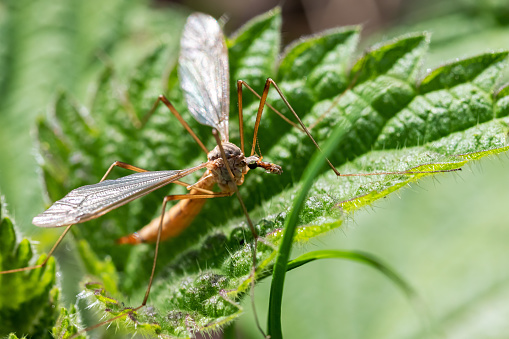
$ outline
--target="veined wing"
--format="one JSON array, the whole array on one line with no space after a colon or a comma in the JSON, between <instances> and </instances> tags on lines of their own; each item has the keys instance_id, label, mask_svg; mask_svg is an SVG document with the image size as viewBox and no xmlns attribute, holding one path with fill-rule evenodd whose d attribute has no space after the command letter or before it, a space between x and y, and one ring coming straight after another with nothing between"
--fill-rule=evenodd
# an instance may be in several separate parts
<instances>
[{"instance_id":1,"label":"veined wing","mask_svg":"<svg viewBox=\"0 0 509 339\"><path fill-rule=\"evenodd\" d=\"M206 166L206 163L194 167L186 170L150 171L133 174L113 180L106 180L95 184L80 187L71 191L63 198L57 201L47 210L33 218L33 224L40 227L56 227L69 225L84 222L98 217L114 209L151 192L185 176Z\"/></svg>"},{"instance_id":2,"label":"veined wing","mask_svg":"<svg viewBox=\"0 0 509 339\"><path fill-rule=\"evenodd\" d=\"M193 13L187 20L181 40L181 50L179 60L179 78L190 112L198 122L216 128L220 133L223 141L228 141L229 99L229 80L228 53L223 33L217 21L213 18L207 15L199 13Z\"/></svg>"}]
</instances>

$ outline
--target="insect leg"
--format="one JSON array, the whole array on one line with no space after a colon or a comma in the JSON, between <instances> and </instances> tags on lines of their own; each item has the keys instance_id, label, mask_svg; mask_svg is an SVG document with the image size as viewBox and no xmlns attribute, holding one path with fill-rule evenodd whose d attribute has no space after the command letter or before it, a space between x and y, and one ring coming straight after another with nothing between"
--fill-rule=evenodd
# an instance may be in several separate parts
<instances>
[{"instance_id":1,"label":"insect leg","mask_svg":"<svg viewBox=\"0 0 509 339\"><path fill-rule=\"evenodd\" d=\"M241 150L244 155L244 140L243 119L243 115L242 94L242 85L246 83L242 80L238 80L237 83L238 104L239 112L239 128L240 138ZM254 94L258 95L256 92Z\"/></svg>"},{"instance_id":2,"label":"insect leg","mask_svg":"<svg viewBox=\"0 0 509 339\"><path fill-rule=\"evenodd\" d=\"M64 231L60 236L56 242L48 253L46 259L40 264L11 270L1 271L0 274L4 274L13 273L31 270L44 267L47 263L49 259L52 255L65 236L69 231L72 225L68 225ZM146 172L147 170L119 161L115 161L108 169L100 181L101 182L105 180L110 173L114 167L119 167L123 168L137 172Z\"/></svg>"},{"instance_id":3,"label":"insect leg","mask_svg":"<svg viewBox=\"0 0 509 339\"><path fill-rule=\"evenodd\" d=\"M203 199L221 197L230 196L233 194L230 192L218 192L220 193L208 194L202 194L198 195L192 194L170 195L166 196L163 201L162 208L162 212L159 225L156 243L155 250L153 265L151 275L149 281L148 287L144 298L142 303L136 310L146 305L147 300L149 295L152 284L156 266L159 246L160 242L163 225L163 221L166 208L166 204L170 201L180 200L187 199Z\"/></svg>"},{"instance_id":4,"label":"insect leg","mask_svg":"<svg viewBox=\"0 0 509 339\"><path fill-rule=\"evenodd\" d=\"M233 192L213 192L213 194L187 194L173 195L169 195L165 197L165 200L170 201L181 200L204 199L221 197L225 197L233 195Z\"/></svg>"},{"instance_id":5,"label":"insect leg","mask_svg":"<svg viewBox=\"0 0 509 339\"><path fill-rule=\"evenodd\" d=\"M65 236L73 225L69 225L60 236L56 242L48 253L46 259L40 264L11 270L1 271L0 274L4 274L13 273L31 270L41 268L45 266L52 255ZM100 181L104 181L114 167L119 167L127 169L138 172L146 172L147 170L142 169L138 167L125 163L119 161L115 161L108 169L105 174Z\"/></svg>"},{"instance_id":6,"label":"insect leg","mask_svg":"<svg viewBox=\"0 0 509 339\"><path fill-rule=\"evenodd\" d=\"M159 104L159 102L163 102L165 105L178 120L198 144L207 155L209 152L202 142L185 121L177 110L169 100L163 95L159 95L158 99L156 101L149 112L142 118L141 123L142 128L146 124L150 117L152 116Z\"/></svg>"},{"instance_id":7,"label":"insect leg","mask_svg":"<svg viewBox=\"0 0 509 339\"><path fill-rule=\"evenodd\" d=\"M244 154L244 139L243 126L243 122L242 87L243 86L253 93L257 98L261 100L262 98L252 87L242 80L238 80L237 83L238 102L239 110L239 129L241 141L241 150ZM290 120L281 113L271 105L268 103L265 104L284 120L291 125L296 128L301 129L301 127Z\"/></svg>"},{"instance_id":8,"label":"insect leg","mask_svg":"<svg viewBox=\"0 0 509 339\"><path fill-rule=\"evenodd\" d=\"M321 149L310 133L308 128L304 124L290 104L274 80L268 78L266 82L263 94L262 94L259 108L256 122L252 149L251 154L252 156L254 153L254 149L255 143L257 136L258 126L268 93L271 84L276 90L283 101L288 108L293 114L299 123L299 124L302 129L311 140L317 149L321 151ZM346 174L341 174L330 161L326 158L328 164L337 176L369 176L378 175L401 174L418 174L437 173L457 171L462 169L441 170L431 171L412 171L412 170L396 172L384 172L368 173Z\"/></svg>"},{"instance_id":9,"label":"insect leg","mask_svg":"<svg viewBox=\"0 0 509 339\"><path fill-rule=\"evenodd\" d=\"M264 105L266 105L282 118L284 120L292 126L304 131L301 127L290 120L266 101L266 96L261 96L250 86L246 82L242 80L238 80L237 83L238 100L239 110L239 129L241 140L241 150L245 155L244 148L244 138L243 127L242 94L242 86L246 87L250 91L260 100L260 104L255 125L254 137L253 146L251 154L252 156L254 153L254 146L256 142L256 138L263 108ZM266 90L269 89L264 89L264 94Z\"/></svg>"},{"instance_id":10,"label":"insect leg","mask_svg":"<svg viewBox=\"0 0 509 339\"><path fill-rule=\"evenodd\" d=\"M261 100L262 98L251 86L244 81L243 80L239 80L237 81L239 100L239 106L242 101L242 86L246 87L246 88L254 94L257 98ZM269 103L265 102L266 107L267 106L289 124L294 127L299 129L303 131L303 129L297 124L293 122L271 105ZM240 111L241 106L239 107L239 111Z\"/></svg>"},{"instance_id":11,"label":"insect leg","mask_svg":"<svg viewBox=\"0 0 509 339\"><path fill-rule=\"evenodd\" d=\"M231 183L230 187L236 194L247 220L254 239L252 250L253 263L251 275L251 299L253 312L255 319L256 324L259 330L265 338L266 336L258 320L257 314L254 302L254 289L255 285L256 263L256 253L258 241L259 236L258 235L251 220L246 207L241 197L232 172L223 147L220 138L218 131L215 129L213 129L213 135L219 148L224 162L227 170L231 179L230 183Z\"/></svg>"},{"instance_id":12,"label":"insect leg","mask_svg":"<svg viewBox=\"0 0 509 339\"><path fill-rule=\"evenodd\" d=\"M143 169L126 163L118 161L115 161L108 169L100 181L100 182L104 181L113 169L115 167L119 167L137 172L147 172L148 170Z\"/></svg>"},{"instance_id":13,"label":"insect leg","mask_svg":"<svg viewBox=\"0 0 509 339\"><path fill-rule=\"evenodd\" d=\"M37 265L20 268L3 271L0 272L0 274L4 274L13 273L31 270L41 268L45 266L52 255L56 248L60 243L73 225L69 225L60 236L47 255L46 259L40 264Z\"/></svg>"},{"instance_id":14,"label":"insect leg","mask_svg":"<svg viewBox=\"0 0 509 339\"><path fill-rule=\"evenodd\" d=\"M148 286L143 300L141 304L137 308L132 308L132 312L136 311L140 309L146 305L149 296L155 273L160 242L163 225L164 216L166 211L166 206L169 201L181 200L188 199L204 199L222 197L231 196L233 192L215 192L212 194L191 194L169 195L164 197L162 205L162 211L158 228L155 249L154 257L151 274L149 280ZM84 329L80 331L70 338L73 338L83 333L99 327L106 324L110 323L127 315L128 313L111 318L100 323Z\"/></svg>"},{"instance_id":15,"label":"insect leg","mask_svg":"<svg viewBox=\"0 0 509 339\"><path fill-rule=\"evenodd\" d=\"M188 190L194 189L202 193L209 194L215 194L213 191L199 187L195 186L198 184L202 181L204 180L202 179L199 180L199 181L193 184L190 184L177 180L172 183L176 184L186 187L187 191ZM209 177L205 177L206 180Z\"/></svg>"},{"instance_id":16,"label":"insect leg","mask_svg":"<svg viewBox=\"0 0 509 339\"><path fill-rule=\"evenodd\" d=\"M261 117L266 101L271 83L276 90L285 104L290 110L293 114L297 120L301 128L311 140L317 148L321 151L319 146L314 139L308 129L291 106L286 98L275 82L271 78L267 78L264 90L261 97L255 125L253 140L253 144L251 152L251 155L253 155L255 151L255 146L257 138L259 124L261 119ZM326 160L329 165L336 174L336 175L340 176L339 172L332 164L327 158Z\"/></svg>"}]
</instances>

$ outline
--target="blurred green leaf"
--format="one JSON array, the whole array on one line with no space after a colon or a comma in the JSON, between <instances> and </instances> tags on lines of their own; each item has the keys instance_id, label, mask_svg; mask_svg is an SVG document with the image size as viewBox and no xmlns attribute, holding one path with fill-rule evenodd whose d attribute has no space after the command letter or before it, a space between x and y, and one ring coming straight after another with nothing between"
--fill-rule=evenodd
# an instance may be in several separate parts
<instances>
[{"instance_id":1,"label":"blurred green leaf","mask_svg":"<svg viewBox=\"0 0 509 339\"><path fill-rule=\"evenodd\" d=\"M360 262L372 267L377 270L395 283L408 298L415 298L416 294L412 287L397 273L381 260L370 254L357 251L318 250L306 253L288 262L286 269L288 271L292 270L314 261L322 259L345 259ZM281 300L275 301L273 297L273 289L271 289L271 303L269 307L269 314L268 319L269 325L269 334L272 338L281 336L280 314L276 317L270 313L275 311L281 313L276 308L280 308ZM270 276L270 271L266 271L258 278L261 279ZM277 283L274 276L273 284ZM278 299L281 297L281 290L279 293ZM278 305L273 305L274 301L278 303ZM278 331L277 335L275 335L274 331Z\"/></svg>"},{"instance_id":2,"label":"blurred green leaf","mask_svg":"<svg viewBox=\"0 0 509 339\"><path fill-rule=\"evenodd\" d=\"M43 338L53 338L47 330L55 323L56 317L55 309L58 299L59 291L55 286L56 276L55 260L51 257L47 264L44 268L21 272L0 275L0 336L5 336L11 332L19 334L29 334L34 337ZM7 214L4 201L2 196L0 206L0 271L7 270L29 266L33 255L29 241L24 239L17 243L13 222ZM41 255L34 264L41 264L47 256Z\"/></svg>"},{"instance_id":3,"label":"blurred green leaf","mask_svg":"<svg viewBox=\"0 0 509 339\"><path fill-rule=\"evenodd\" d=\"M322 251L313 251L302 255L288 262L288 270L292 270L310 262L321 259L346 259L366 264L381 272L393 281L407 296L412 297L415 292L411 286L398 274L380 259L370 254L357 251L320 250Z\"/></svg>"},{"instance_id":4,"label":"blurred green leaf","mask_svg":"<svg viewBox=\"0 0 509 339\"><path fill-rule=\"evenodd\" d=\"M257 18L229 42L231 56L236 52L240 59L231 74L248 74L250 82L262 84L267 77L274 78L320 144L329 139L335 126L343 126L348 132L336 142L330 158L342 173L449 170L459 168L469 161L507 150L507 122L504 91L495 96L497 81L507 53L487 53L439 68L417 84L418 74L428 46L428 36L424 34L406 35L374 47L355 63L352 72L348 73L359 34L357 27L334 30L301 41L290 47L280 62L279 73L270 72L277 64L279 14L277 10ZM169 74L170 53L164 46L156 49L142 62L143 70L134 74L125 91L120 85L113 68L106 69L100 79L90 112L84 110L66 95L59 96L55 106L55 134L48 133L47 122L39 123L39 135L48 192L63 192L97 181L113 161L120 160L148 169L174 169L190 167L204 159L198 147L164 108L159 108L144 128L138 128L136 123L160 93L167 89L165 80L158 91L153 74ZM133 321L125 326L180 337L187 337L196 331L210 331L233 320L242 312L239 300L249 287L252 237L245 227L238 203L233 198L210 201L191 227L161 247L155 279L148 306L132 314ZM266 159L283 166L285 172L280 176L250 174L240 190L253 218L258 221L256 231L277 246L294 198L303 187L301 177L315 149L302 133L281 122L279 117L267 110L260 131L260 147ZM109 255L121 276L119 291L130 296L132 302L122 302L112 298L98 284L87 287L114 317L131 312L125 305L142 301L153 258L153 245L113 247L114 239L137 230L158 214L162 196L179 188L170 187L132 203L101 218L73 228L76 237L87 241L99 258ZM323 167L318 174L298 216L295 241L304 241L341 225L344 216L429 174L421 173L339 178ZM266 269L277 253L272 246L260 242L257 252L258 273ZM245 108L247 136L252 129L257 100L251 99ZM177 108L185 107L174 79L170 79L168 93ZM257 52L272 59L249 61L249 56L241 53L256 48ZM284 113L289 114L273 90L268 101ZM187 119L192 128L204 135L208 130L191 119ZM338 76L337 82L321 81L321 75L330 73ZM292 69L305 74L307 68L309 74L304 78L292 76ZM54 170L68 164L68 173ZM127 172L119 169L114 171L117 176ZM213 146L209 136L206 144Z\"/></svg>"},{"instance_id":5,"label":"blurred green leaf","mask_svg":"<svg viewBox=\"0 0 509 339\"><path fill-rule=\"evenodd\" d=\"M33 126L36 116L47 110L57 90L71 91L82 102L88 102L89 85L106 63L115 63L116 68L125 72L133 63L141 59L156 46L164 43L169 49L177 47L173 34L177 35L183 23L183 14L176 10L150 8L145 0L114 0L108 1L92 0L71 2L64 0L7 0L0 3L0 91L0 185L3 193L16 211L23 211L18 218L21 227L29 226L30 217L40 212L44 207L39 177L34 169L37 165L33 152Z\"/></svg>"},{"instance_id":6,"label":"blurred green leaf","mask_svg":"<svg viewBox=\"0 0 509 339\"><path fill-rule=\"evenodd\" d=\"M77 334L79 330L76 325L78 316L76 308L73 304L69 310L62 307L60 310L60 314L57 321L56 325L52 331L53 338L60 338L64 339L71 338L72 336ZM86 338L86 334L81 334L73 338L84 339Z\"/></svg>"}]
</instances>

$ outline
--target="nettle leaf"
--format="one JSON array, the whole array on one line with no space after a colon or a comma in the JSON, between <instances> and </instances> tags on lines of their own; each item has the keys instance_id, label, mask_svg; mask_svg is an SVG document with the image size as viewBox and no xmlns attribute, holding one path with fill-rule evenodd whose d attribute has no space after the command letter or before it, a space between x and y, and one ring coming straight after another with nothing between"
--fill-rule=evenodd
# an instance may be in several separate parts
<instances>
[{"instance_id":1,"label":"nettle leaf","mask_svg":"<svg viewBox=\"0 0 509 339\"><path fill-rule=\"evenodd\" d=\"M48 331L55 323L57 316L55 312L55 307L58 301L59 291L55 285L56 277L55 259L51 258L44 268L29 271L0 275L0 325L0 337L6 336L11 332L11 336L29 334L33 337L42 338L53 338ZM7 214L3 197L0 204L0 271L29 266L33 255L30 242L26 239L17 242L13 223ZM39 264L43 262L46 256L42 254L34 264Z\"/></svg>"},{"instance_id":2,"label":"nettle leaf","mask_svg":"<svg viewBox=\"0 0 509 339\"><path fill-rule=\"evenodd\" d=\"M52 329L52 338L60 338L64 339L73 337L79 339L86 339L86 334L77 335L79 331L78 327L75 325L78 323L77 319L78 315L76 307L72 305L69 310L62 307L57 321L55 325Z\"/></svg>"},{"instance_id":3,"label":"nettle leaf","mask_svg":"<svg viewBox=\"0 0 509 339\"><path fill-rule=\"evenodd\" d=\"M56 267L54 258L50 258L44 267L28 271L0 275L0 324L0 336L14 339L19 337L42 338L69 338L78 332L76 307L71 305L69 310L61 306L59 312L60 290L56 283ZM47 257L43 253L34 263L33 258L32 246L26 238L18 242L15 231L16 227L8 215L3 197L1 197L0 206L0 271L4 271L34 265L42 264ZM86 335L80 335L75 338L85 339ZM107 270L103 270L103 274L109 273Z\"/></svg>"},{"instance_id":4,"label":"nettle leaf","mask_svg":"<svg viewBox=\"0 0 509 339\"><path fill-rule=\"evenodd\" d=\"M299 40L278 57L281 19L278 9L251 20L228 42L232 77L231 119L232 141L238 143L234 82L240 77L260 92L267 76L275 80L320 145L329 140L335 128L344 128L346 132L335 145L329 160L343 173L453 170L481 157L506 151L509 147L508 140L509 91L495 89L508 52L488 53L442 66L418 81L430 38L425 34L407 35L375 46L354 63L354 55L359 36L358 26L336 29ZM73 227L74 236L89 244L81 250L84 260L90 260L92 250L98 258L112 261L88 265L89 271L101 280L101 266L120 278L96 283L86 285L88 293L125 327L134 331L183 338L192 336L194 332L216 330L243 313L239 302L249 288L253 239L236 198L210 199L192 225L176 238L161 244L155 278L147 307L134 311L143 299L153 260L154 246L150 244L135 246L114 246L115 239L138 230L159 214L163 195L186 191L181 187L167 187L118 209L96 220ZM54 119L39 122L39 140L47 189L52 200L58 199L71 189L98 181L113 162L119 160L150 170L189 168L205 160L204 154L165 107L160 106L142 129L139 123L159 94L165 93L209 148L214 146L209 130L192 119L185 108L175 71L171 71L169 80L158 81L158 74L168 74L171 58L165 47L160 47L142 63L142 70L135 72L126 88L120 86L113 69L107 68L100 78L92 107L88 112L63 93L56 101ZM284 122L268 109L262 118L259 135L259 148L266 160L282 165L284 172L281 176L250 172L240 191L259 234L265 238L257 247L257 275L262 276L277 254L282 229L293 201L302 188L301 176L316 148L302 132ZM401 174L339 178L324 165L316 176L298 217L295 241L304 241L340 226L345 216L409 184L433 173ZM258 100L244 89L244 108L246 131L246 148L249 149ZM268 102L290 118L289 111L272 88ZM114 169L112 177L128 174L126 170ZM185 181L192 182L198 177L193 176Z\"/></svg>"}]
</instances>

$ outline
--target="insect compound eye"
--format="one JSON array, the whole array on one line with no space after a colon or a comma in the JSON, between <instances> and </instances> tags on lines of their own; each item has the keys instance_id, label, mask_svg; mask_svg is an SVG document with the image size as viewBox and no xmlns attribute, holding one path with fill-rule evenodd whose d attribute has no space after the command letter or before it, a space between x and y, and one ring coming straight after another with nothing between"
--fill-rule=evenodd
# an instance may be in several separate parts
<instances>
[{"instance_id":1,"label":"insect compound eye","mask_svg":"<svg viewBox=\"0 0 509 339\"><path fill-rule=\"evenodd\" d=\"M258 160L259 162L259 158L256 156L250 156L245 159L247 165L249 169L254 169L258 167L259 167Z\"/></svg>"}]
</instances>

